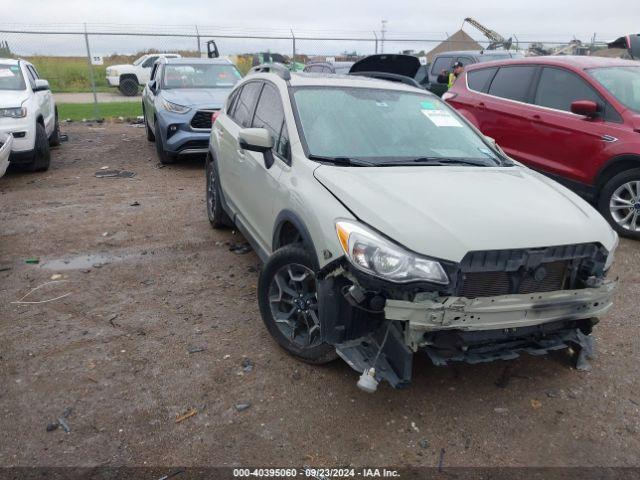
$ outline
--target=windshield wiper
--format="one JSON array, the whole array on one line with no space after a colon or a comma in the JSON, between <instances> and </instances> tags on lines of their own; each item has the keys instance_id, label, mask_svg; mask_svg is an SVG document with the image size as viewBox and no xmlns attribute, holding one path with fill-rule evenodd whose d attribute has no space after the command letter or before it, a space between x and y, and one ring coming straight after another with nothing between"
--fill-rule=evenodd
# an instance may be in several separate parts
<instances>
[{"instance_id":1,"label":"windshield wiper","mask_svg":"<svg viewBox=\"0 0 640 480\"><path fill-rule=\"evenodd\" d=\"M375 163L359 159L356 159L348 157L328 157L316 155L311 154L307 157L312 160L317 161L331 163L336 165L345 166L377 166L377 164Z\"/></svg>"},{"instance_id":2,"label":"windshield wiper","mask_svg":"<svg viewBox=\"0 0 640 480\"><path fill-rule=\"evenodd\" d=\"M476 166L485 167L489 166L485 161L468 158L425 157L418 157L410 160L415 163L424 163L436 165L443 165L456 164Z\"/></svg>"}]
</instances>

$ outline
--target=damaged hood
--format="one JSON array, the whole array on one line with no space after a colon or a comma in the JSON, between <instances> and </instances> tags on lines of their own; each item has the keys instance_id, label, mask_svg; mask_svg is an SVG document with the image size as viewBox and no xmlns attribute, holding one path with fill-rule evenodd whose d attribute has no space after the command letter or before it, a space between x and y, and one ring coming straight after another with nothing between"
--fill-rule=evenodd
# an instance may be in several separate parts
<instances>
[{"instance_id":1,"label":"damaged hood","mask_svg":"<svg viewBox=\"0 0 640 480\"><path fill-rule=\"evenodd\" d=\"M468 251L529 248L597 242L609 250L615 245L615 233L599 213L579 197L560 185L535 172L521 166L500 168L455 166L365 167L341 167L321 165L313 174L330 191L359 219L414 252L459 263Z\"/></svg>"},{"instance_id":2,"label":"damaged hood","mask_svg":"<svg viewBox=\"0 0 640 480\"><path fill-rule=\"evenodd\" d=\"M395 54L378 54L366 57L355 63L351 68L349 73L376 72L389 73L414 78L421 66L419 59L415 56Z\"/></svg>"},{"instance_id":3,"label":"damaged hood","mask_svg":"<svg viewBox=\"0 0 640 480\"><path fill-rule=\"evenodd\" d=\"M221 108L233 87L232 85L228 88L220 88L172 89L162 90L162 96L170 102L185 106L197 108Z\"/></svg>"}]
</instances>

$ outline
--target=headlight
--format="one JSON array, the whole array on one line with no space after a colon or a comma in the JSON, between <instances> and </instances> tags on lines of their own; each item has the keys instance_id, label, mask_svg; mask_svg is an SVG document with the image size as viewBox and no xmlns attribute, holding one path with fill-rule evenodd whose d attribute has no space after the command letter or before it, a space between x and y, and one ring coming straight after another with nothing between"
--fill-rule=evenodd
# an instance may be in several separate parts
<instances>
[{"instance_id":1,"label":"headlight","mask_svg":"<svg viewBox=\"0 0 640 480\"><path fill-rule=\"evenodd\" d=\"M14 108L4 108L0 109L0 117L22 118L26 117L27 111L25 107L18 107Z\"/></svg>"},{"instance_id":2,"label":"headlight","mask_svg":"<svg viewBox=\"0 0 640 480\"><path fill-rule=\"evenodd\" d=\"M191 110L189 107L184 106L174 103L167 101L166 99L162 99L162 105L165 109L174 113L182 114L186 113Z\"/></svg>"},{"instance_id":3,"label":"headlight","mask_svg":"<svg viewBox=\"0 0 640 480\"><path fill-rule=\"evenodd\" d=\"M613 246L609 252L605 263L604 270L605 272L609 270L613 264L614 260L615 251L618 246L619 242L619 238L618 234L614 232L615 236L615 242Z\"/></svg>"},{"instance_id":4,"label":"headlight","mask_svg":"<svg viewBox=\"0 0 640 480\"><path fill-rule=\"evenodd\" d=\"M357 268L372 275L397 282L425 281L442 284L448 284L448 279L446 273L439 262L418 256L384 238L370 229L358 223L346 220L337 220L336 227L338 238L349 261Z\"/></svg>"}]
</instances>

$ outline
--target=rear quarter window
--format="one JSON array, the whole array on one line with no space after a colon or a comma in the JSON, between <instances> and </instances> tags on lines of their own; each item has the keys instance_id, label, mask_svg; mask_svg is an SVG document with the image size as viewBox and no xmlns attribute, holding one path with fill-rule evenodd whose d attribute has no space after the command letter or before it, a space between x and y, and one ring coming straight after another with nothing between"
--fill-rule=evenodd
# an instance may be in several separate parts
<instances>
[{"instance_id":1,"label":"rear quarter window","mask_svg":"<svg viewBox=\"0 0 640 480\"><path fill-rule=\"evenodd\" d=\"M486 93L491 82L498 68L496 67L469 71L467 73L467 83L470 90Z\"/></svg>"},{"instance_id":2,"label":"rear quarter window","mask_svg":"<svg viewBox=\"0 0 640 480\"><path fill-rule=\"evenodd\" d=\"M512 66L508 67L500 67L498 71L495 75L487 93L499 97L524 102L528 102L529 98L529 94L532 78L536 70L536 66Z\"/></svg>"}]
</instances>

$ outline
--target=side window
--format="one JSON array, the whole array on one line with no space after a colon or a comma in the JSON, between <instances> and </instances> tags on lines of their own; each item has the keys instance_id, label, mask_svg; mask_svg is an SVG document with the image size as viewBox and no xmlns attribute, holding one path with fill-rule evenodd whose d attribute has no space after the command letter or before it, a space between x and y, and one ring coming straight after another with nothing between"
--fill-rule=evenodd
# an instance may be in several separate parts
<instances>
[{"instance_id":1,"label":"side window","mask_svg":"<svg viewBox=\"0 0 640 480\"><path fill-rule=\"evenodd\" d=\"M150 74L150 80L154 80L157 72L158 70L159 64L155 64L152 69L152 70Z\"/></svg>"},{"instance_id":2,"label":"side window","mask_svg":"<svg viewBox=\"0 0 640 480\"><path fill-rule=\"evenodd\" d=\"M25 69L27 73L27 77L32 89L35 87L35 81L37 77L34 74L32 68L30 68L30 65L25 65Z\"/></svg>"},{"instance_id":3,"label":"side window","mask_svg":"<svg viewBox=\"0 0 640 480\"><path fill-rule=\"evenodd\" d=\"M246 84L245 84L235 103L233 114L232 118L243 128L247 128L251 125L254 107L263 84L259 82L251 82Z\"/></svg>"},{"instance_id":4,"label":"side window","mask_svg":"<svg viewBox=\"0 0 640 480\"><path fill-rule=\"evenodd\" d=\"M471 58L467 57L459 57L455 60L458 62L462 63L463 66L466 66L474 63L474 62Z\"/></svg>"},{"instance_id":5,"label":"side window","mask_svg":"<svg viewBox=\"0 0 640 480\"><path fill-rule=\"evenodd\" d=\"M274 140L274 152L284 158L288 158L288 136L286 133L286 129L284 117L284 112L280 96L277 90L271 84L265 84L257 106L252 126L256 128L265 128L270 132Z\"/></svg>"},{"instance_id":6,"label":"side window","mask_svg":"<svg viewBox=\"0 0 640 480\"><path fill-rule=\"evenodd\" d=\"M148 68L152 66L158 58L158 56L151 56L144 61L142 65L143 68Z\"/></svg>"},{"instance_id":7,"label":"side window","mask_svg":"<svg viewBox=\"0 0 640 480\"><path fill-rule=\"evenodd\" d=\"M33 65L28 65L27 67L30 71L34 78L35 79L39 79L40 77L37 71Z\"/></svg>"},{"instance_id":8,"label":"side window","mask_svg":"<svg viewBox=\"0 0 640 480\"><path fill-rule=\"evenodd\" d=\"M493 78L497 70L497 67L493 68L488 68L476 70L472 70L467 72L467 81L469 89L472 90L486 93L488 86Z\"/></svg>"},{"instance_id":9,"label":"side window","mask_svg":"<svg viewBox=\"0 0 640 480\"><path fill-rule=\"evenodd\" d=\"M242 89L242 87L240 87L232 92L229 97L228 99L226 113L233 118L233 113L236 103L236 101Z\"/></svg>"},{"instance_id":10,"label":"side window","mask_svg":"<svg viewBox=\"0 0 640 480\"><path fill-rule=\"evenodd\" d=\"M453 57L438 57L433 64L431 71L432 75L438 75L444 70L449 71L451 66L453 62Z\"/></svg>"},{"instance_id":11,"label":"side window","mask_svg":"<svg viewBox=\"0 0 640 480\"><path fill-rule=\"evenodd\" d=\"M498 97L524 102L528 102L529 96L529 90L532 78L536 70L536 66L514 66L512 67L502 67L499 69L490 85L488 93Z\"/></svg>"},{"instance_id":12,"label":"side window","mask_svg":"<svg viewBox=\"0 0 640 480\"><path fill-rule=\"evenodd\" d=\"M604 103L601 97L582 79L573 73L563 69L544 67L537 88L534 103L541 106L569 112L571 103L578 100L590 100L604 107Z\"/></svg>"}]
</instances>

